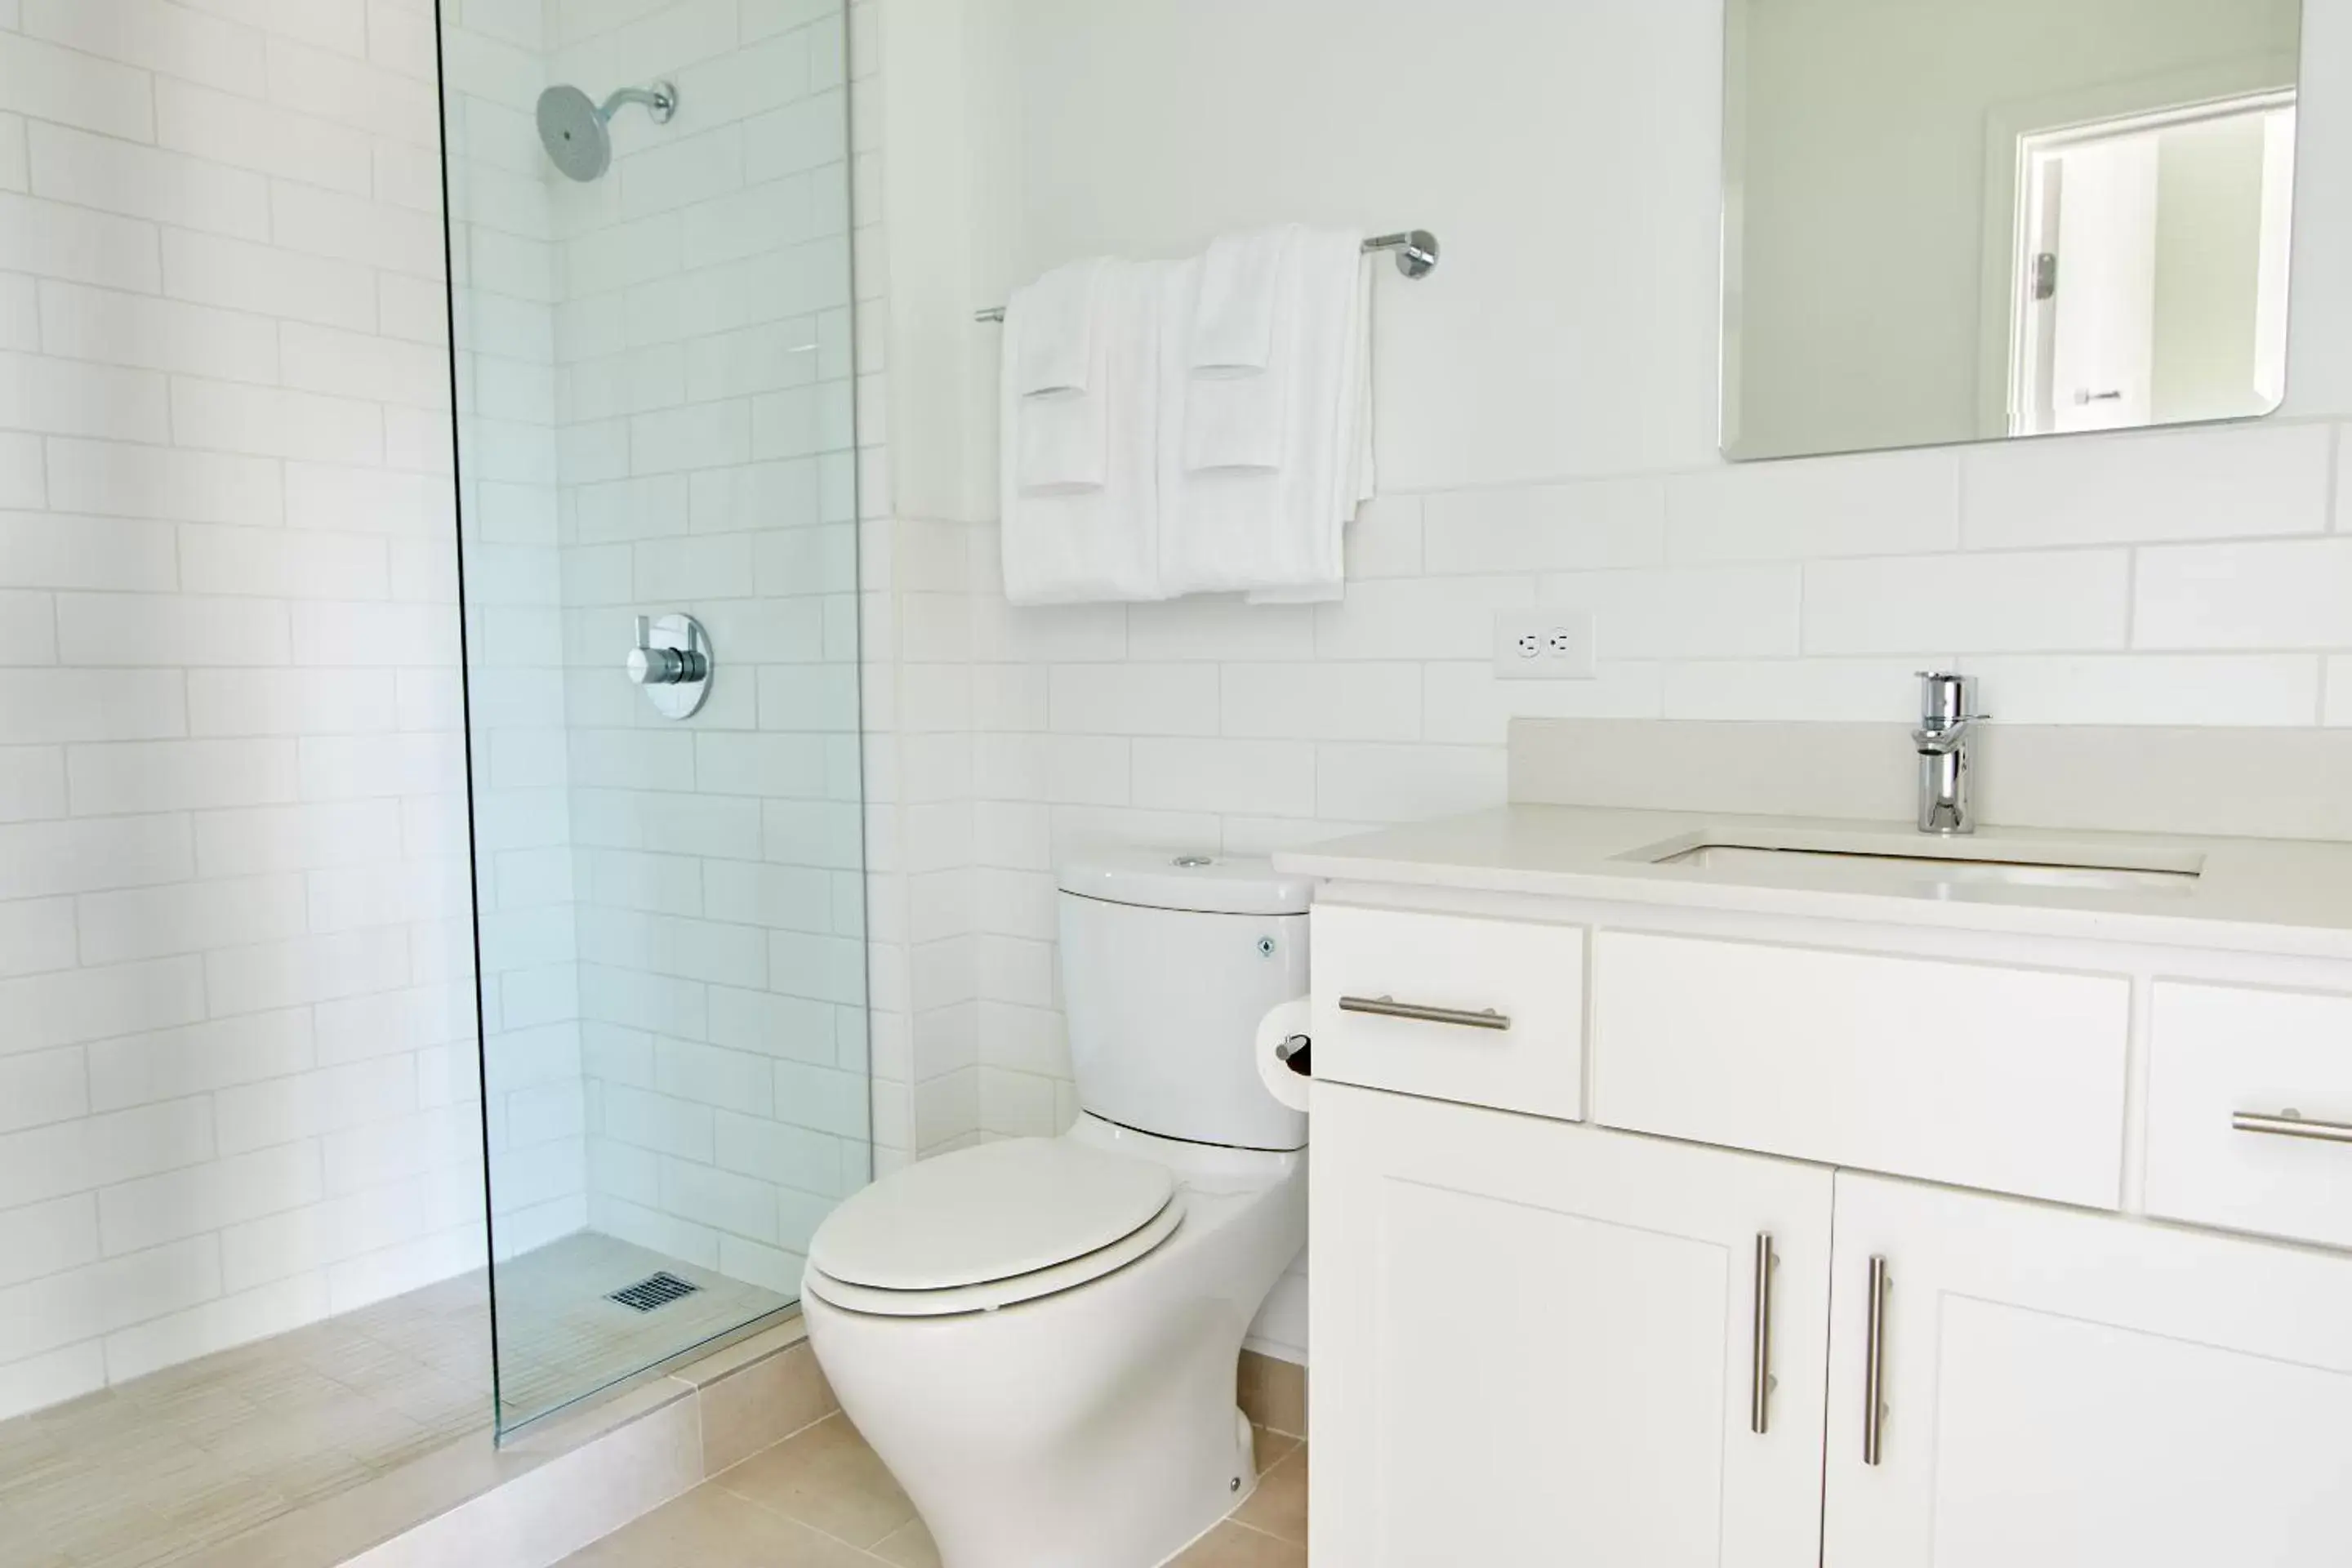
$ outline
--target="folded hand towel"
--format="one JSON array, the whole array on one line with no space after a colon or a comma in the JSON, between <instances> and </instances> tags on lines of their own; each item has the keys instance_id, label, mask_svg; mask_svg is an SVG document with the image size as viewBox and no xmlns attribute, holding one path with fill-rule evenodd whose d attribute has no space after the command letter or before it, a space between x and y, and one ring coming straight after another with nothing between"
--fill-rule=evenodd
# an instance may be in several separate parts
<instances>
[{"instance_id":1,"label":"folded hand towel","mask_svg":"<svg viewBox=\"0 0 2352 1568\"><path fill-rule=\"evenodd\" d=\"M1033 395L1020 398L1016 419L1018 436L1013 472L1020 488L1030 494L1099 489L1105 482L1109 442L1108 401L1100 391Z\"/></svg>"},{"instance_id":2,"label":"folded hand towel","mask_svg":"<svg viewBox=\"0 0 2352 1568\"><path fill-rule=\"evenodd\" d=\"M1059 411L1061 399L1022 395L1017 356L1007 349L1001 388L1001 499L1003 568L1008 599L1021 605L1146 600L1162 597L1159 574L1159 504L1156 466L1160 385L1160 300L1165 264L1107 263L1099 281L1088 390L1077 402L1096 405L1104 433L1099 484L1041 489L1024 483L1021 468L1040 410Z\"/></svg>"},{"instance_id":3,"label":"folded hand towel","mask_svg":"<svg viewBox=\"0 0 2352 1568\"><path fill-rule=\"evenodd\" d=\"M1105 480L1108 439L1108 404L1098 374L1104 346L1097 324L1106 261L1093 258L1059 268L1010 295L1006 308L1003 347L1010 384L1004 416L1017 438L1010 471L1024 490L1042 493L1100 488Z\"/></svg>"},{"instance_id":4,"label":"folded hand towel","mask_svg":"<svg viewBox=\"0 0 2352 1568\"><path fill-rule=\"evenodd\" d=\"M1017 311L1019 332L1005 342L1015 363L1014 388L1021 395L1087 392L1094 362L1093 337L1098 290L1106 258L1093 258L1059 267L1011 295L1004 320L1011 330Z\"/></svg>"},{"instance_id":5,"label":"folded hand towel","mask_svg":"<svg viewBox=\"0 0 2352 1568\"><path fill-rule=\"evenodd\" d=\"M1203 259L1188 363L1195 370L1264 370L1268 366L1274 343L1280 274L1301 230L1295 225L1219 237L1211 244Z\"/></svg>"},{"instance_id":6,"label":"folded hand towel","mask_svg":"<svg viewBox=\"0 0 2352 1568\"><path fill-rule=\"evenodd\" d=\"M1300 284L1298 251L1306 231L1295 224L1214 240L1200 265L1199 293L1192 307L1192 333L1186 359L1191 367L1182 432L1184 463L1189 469L1278 469L1284 459L1295 380L1290 344L1294 341Z\"/></svg>"},{"instance_id":7,"label":"folded hand towel","mask_svg":"<svg viewBox=\"0 0 2352 1568\"><path fill-rule=\"evenodd\" d=\"M1286 453L1292 378L1286 374L1269 371L1218 377L1194 372L1184 390L1183 461L1190 470L1275 470L1282 467Z\"/></svg>"}]
</instances>

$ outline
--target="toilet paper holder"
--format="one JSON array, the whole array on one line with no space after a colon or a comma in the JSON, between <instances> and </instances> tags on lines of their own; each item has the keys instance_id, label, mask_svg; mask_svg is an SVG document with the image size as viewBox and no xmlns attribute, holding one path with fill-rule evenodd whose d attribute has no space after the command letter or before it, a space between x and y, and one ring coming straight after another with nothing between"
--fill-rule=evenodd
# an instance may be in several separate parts
<instances>
[{"instance_id":1,"label":"toilet paper holder","mask_svg":"<svg viewBox=\"0 0 2352 1568\"><path fill-rule=\"evenodd\" d=\"M1311 1078L1311 1037L1304 1034L1291 1034L1276 1046L1274 1053L1276 1060L1301 1077Z\"/></svg>"}]
</instances>

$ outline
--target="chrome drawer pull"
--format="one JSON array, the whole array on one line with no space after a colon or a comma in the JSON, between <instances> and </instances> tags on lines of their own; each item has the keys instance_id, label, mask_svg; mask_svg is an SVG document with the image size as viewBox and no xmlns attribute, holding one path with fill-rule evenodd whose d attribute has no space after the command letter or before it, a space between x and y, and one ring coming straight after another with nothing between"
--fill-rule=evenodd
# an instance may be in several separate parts
<instances>
[{"instance_id":1,"label":"chrome drawer pull","mask_svg":"<svg viewBox=\"0 0 2352 1568\"><path fill-rule=\"evenodd\" d=\"M1490 1009L1475 1012L1399 1002L1389 996L1368 998L1343 995L1339 1002L1340 1011L1504 1032L1511 1027L1511 1019Z\"/></svg>"},{"instance_id":2,"label":"chrome drawer pull","mask_svg":"<svg viewBox=\"0 0 2352 1568\"><path fill-rule=\"evenodd\" d=\"M1755 1241L1751 1328L1752 1340L1750 1431L1759 1436L1769 1433L1769 1401L1775 1381L1770 1369L1771 1321L1771 1279L1778 1261L1770 1233L1758 1233Z\"/></svg>"},{"instance_id":3,"label":"chrome drawer pull","mask_svg":"<svg viewBox=\"0 0 2352 1568\"><path fill-rule=\"evenodd\" d=\"M1874 1468L1883 1462L1885 1420L1886 1414L1885 1378L1887 1296L1892 1287L1886 1258L1874 1255L1868 1261L1864 1392L1865 1406L1863 1436L1863 1463Z\"/></svg>"},{"instance_id":4,"label":"chrome drawer pull","mask_svg":"<svg viewBox=\"0 0 2352 1568\"><path fill-rule=\"evenodd\" d=\"M2296 1110L2289 1109L2275 1115L2242 1111L2232 1113L2231 1125L2235 1131L2340 1143L2352 1143L2352 1124L2305 1119Z\"/></svg>"}]
</instances>

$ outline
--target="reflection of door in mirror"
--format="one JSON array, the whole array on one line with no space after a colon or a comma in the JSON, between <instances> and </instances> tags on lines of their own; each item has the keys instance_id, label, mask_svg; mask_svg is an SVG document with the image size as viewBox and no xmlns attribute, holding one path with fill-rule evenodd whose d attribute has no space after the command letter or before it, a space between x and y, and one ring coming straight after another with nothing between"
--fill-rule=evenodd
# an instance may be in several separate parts
<instances>
[{"instance_id":1,"label":"reflection of door in mirror","mask_svg":"<svg viewBox=\"0 0 2352 1568\"><path fill-rule=\"evenodd\" d=\"M2294 95L2277 92L2024 133L2018 138L2017 222L2011 286L2010 435L2037 435L2261 415L2275 405L2284 389L2286 253L2291 226Z\"/></svg>"}]
</instances>

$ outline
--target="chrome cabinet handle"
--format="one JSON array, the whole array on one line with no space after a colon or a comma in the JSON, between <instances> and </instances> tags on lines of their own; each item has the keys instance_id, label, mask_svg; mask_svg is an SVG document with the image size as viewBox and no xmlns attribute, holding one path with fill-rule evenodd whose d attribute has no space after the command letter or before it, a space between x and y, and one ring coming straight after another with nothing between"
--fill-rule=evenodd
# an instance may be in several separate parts
<instances>
[{"instance_id":1,"label":"chrome cabinet handle","mask_svg":"<svg viewBox=\"0 0 2352 1568\"><path fill-rule=\"evenodd\" d=\"M1880 1466L1883 1455L1883 1429L1885 1408L1884 1394L1885 1333L1885 1300L1892 1285L1886 1259L1881 1255L1869 1258L1865 1358L1865 1404L1863 1463L1871 1467Z\"/></svg>"},{"instance_id":2,"label":"chrome cabinet handle","mask_svg":"<svg viewBox=\"0 0 2352 1568\"><path fill-rule=\"evenodd\" d=\"M2235 1131L2324 1142L2352 1144L2352 1124L2305 1119L2298 1110L2288 1109L2274 1115L2242 1111L2232 1113L2231 1125Z\"/></svg>"},{"instance_id":3,"label":"chrome cabinet handle","mask_svg":"<svg viewBox=\"0 0 2352 1568\"><path fill-rule=\"evenodd\" d=\"M1769 1399L1773 1384L1770 1364L1771 1324L1771 1278L1778 1262L1770 1233L1759 1233L1755 1238L1752 1312L1752 1344L1750 1430L1758 1436L1767 1435L1769 1426Z\"/></svg>"},{"instance_id":4,"label":"chrome cabinet handle","mask_svg":"<svg viewBox=\"0 0 2352 1568\"><path fill-rule=\"evenodd\" d=\"M1475 1012L1395 1001L1391 995L1370 998L1342 995L1338 1001L1340 1011L1504 1032L1511 1027L1511 1019L1490 1009Z\"/></svg>"}]
</instances>

